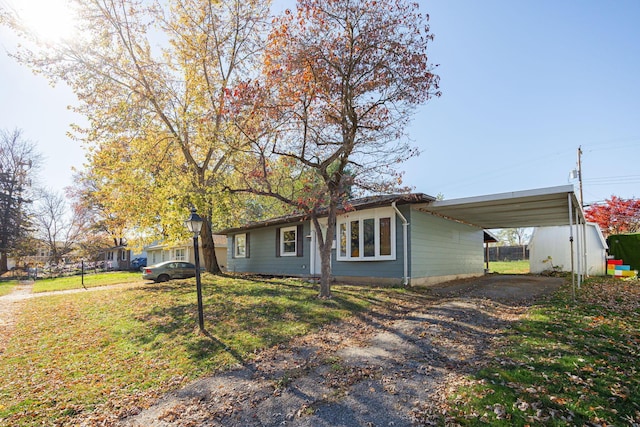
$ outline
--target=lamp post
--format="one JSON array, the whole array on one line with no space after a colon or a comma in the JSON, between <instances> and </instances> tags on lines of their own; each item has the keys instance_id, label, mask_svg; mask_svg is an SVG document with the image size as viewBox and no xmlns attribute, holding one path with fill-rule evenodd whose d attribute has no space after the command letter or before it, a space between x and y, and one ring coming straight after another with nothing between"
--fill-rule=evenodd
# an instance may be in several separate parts
<instances>
[{"instance_id":1,"label":"lamp post","mask_svg":"<svg viewBox=\"0 0 640 427\"><path fill-rule=\"evenodd\" d=\"M184 222L189 231L193 234L194 254L195 259L197 296L198 308L198 314L199 328L201 332L205 332L204 325L203 305L202 298L201 280L200 273L199 246L198 248L198 237L202 228L203 222L202 218L196 213L196 209L192 207L190 217Z\"/></svg>"}]
</instances>

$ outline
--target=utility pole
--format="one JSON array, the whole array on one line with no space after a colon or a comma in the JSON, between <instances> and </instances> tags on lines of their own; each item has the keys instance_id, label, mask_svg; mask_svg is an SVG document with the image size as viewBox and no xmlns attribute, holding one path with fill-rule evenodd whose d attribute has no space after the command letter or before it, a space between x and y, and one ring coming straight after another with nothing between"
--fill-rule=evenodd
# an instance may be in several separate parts
<instances>
[{"instance_id":1,"label":"utility pole","mask_svg":"<svg viewBox=\"0 0 640 427\"><path fill-rule=\"evenodd\" d=\"M583 190L582 176L581 163L581 157L582 153L581 146L579 146L577 152L577 166L579 185L580 201L581 207L584 207Z\"/></svg>"}]
</instances>

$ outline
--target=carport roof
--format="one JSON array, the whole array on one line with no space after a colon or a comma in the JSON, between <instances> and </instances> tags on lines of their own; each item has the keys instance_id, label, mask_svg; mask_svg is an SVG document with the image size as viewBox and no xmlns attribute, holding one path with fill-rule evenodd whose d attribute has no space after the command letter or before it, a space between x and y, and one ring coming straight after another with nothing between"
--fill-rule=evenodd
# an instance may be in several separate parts
<instances>
[{"instance_id":1,"label":"carport roof","mask_svg":"<svg viewBox=\"0 0 640 427\"><path fill-rule=\"evenodd\" d=\"M424 205L420 205L418 209L486 229L550 226L566 225L570 224L570 211L577 211L579 222L584 222L584 214L576 197L573 185L560 186L522 191L448 200L436 201ZM575 214L571 222L576 223Z\"/></svg>"}]
</instances>

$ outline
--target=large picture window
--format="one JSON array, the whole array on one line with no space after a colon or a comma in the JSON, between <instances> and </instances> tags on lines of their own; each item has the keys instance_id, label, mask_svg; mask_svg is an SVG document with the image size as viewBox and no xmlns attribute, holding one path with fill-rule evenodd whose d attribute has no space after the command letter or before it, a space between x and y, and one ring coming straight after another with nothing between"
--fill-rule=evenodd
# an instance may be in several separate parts
<instances>
[{"instance_id":1,"label":"large picture window","mask_svg":"<svg viewBox=\"0 0 640 427\"><path fill-rule=\"evenodd\" d=\"M337 225L337 240L339 244L337 255L338 261L358 261L395 260L395 230L394 226L395 214L391 208L380 208L366 211L347 214L338 218Z\"/></svg>"}]
</instances>

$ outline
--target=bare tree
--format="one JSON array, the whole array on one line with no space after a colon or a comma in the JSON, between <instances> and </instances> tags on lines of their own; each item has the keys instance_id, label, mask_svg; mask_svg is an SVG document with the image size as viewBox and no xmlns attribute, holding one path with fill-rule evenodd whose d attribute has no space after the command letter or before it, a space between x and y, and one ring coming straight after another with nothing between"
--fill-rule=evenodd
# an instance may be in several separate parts
<instances>
[{"instance_id":1,"label":"bare tree","mask_svg":"<svg viewBox=\"0 0 640 427\"><path fill-rule=\"evenodd\" d=\"M32 215L35 235L41 242L45 244L50 255L50 263L56 265L62 262L67 255L71 253L78 244L79 237L83 234L83 222L79 216L74 213L70 213L65 197L63 195L47 190L40 190L34 207L34 211Z\"/></svg>"}]
</instances>

